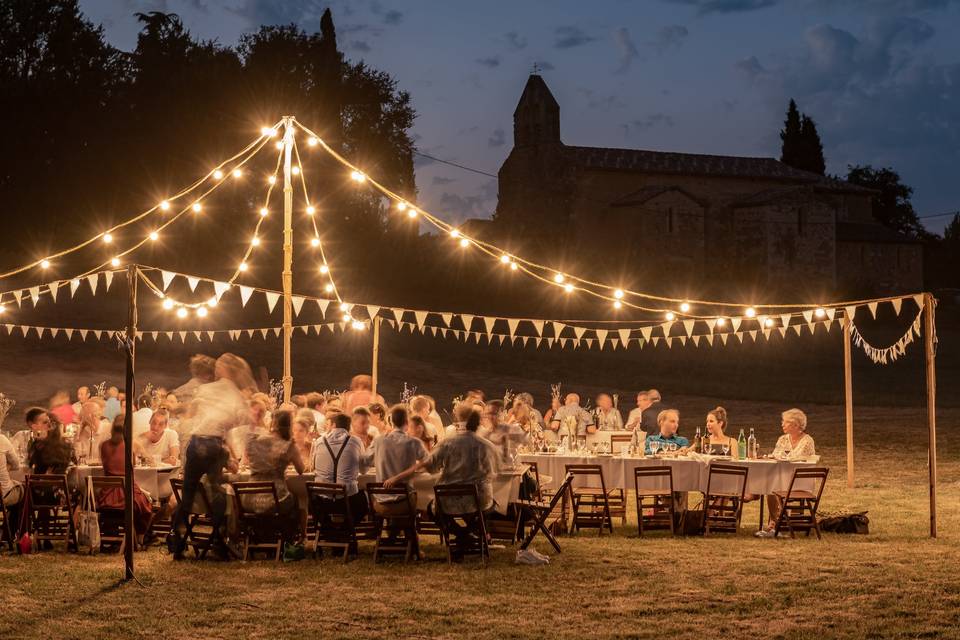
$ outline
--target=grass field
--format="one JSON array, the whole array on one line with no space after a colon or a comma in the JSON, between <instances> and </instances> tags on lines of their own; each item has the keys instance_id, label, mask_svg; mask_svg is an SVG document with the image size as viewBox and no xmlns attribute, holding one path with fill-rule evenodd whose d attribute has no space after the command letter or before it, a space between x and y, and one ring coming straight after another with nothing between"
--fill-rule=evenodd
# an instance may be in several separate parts
<instances>
[{"instance_id":1,"label":"grass field","mask_svg":"<svg viewBox=\"0 0 960 640\"><path fill-rule=\"evenodd\" d=\"M564 550L544 567L515 566L512 549L494 551L491 566L484 570L470 562L447 567L439 545L426 544L427 559L415 565L372 564L370 547L361 547L361 559L346 566L332 560L284 565L266 561L226 563L196 562L175 563L157 548L136 555L139 584L118 584L123 562L118 556L82 557L55 551L26 557L0 555L0 591L3 597L0 638L390 638L394 637L561 638L610 637L918 638L960 637L960 463L956 462L960 446L952 436L960 425L960 410L941 411L939 539L927 539L926 434L921 409L858 408L857 488L846 490L841 406L810 407L810 430L831 473L822 509L870 510L871 532L868 536L826 535L824 539L759 540L750 536L757 523L756 504L747 509L740 535L673 539L659 533L637 540L635 526L599 539L594 532L560 539ZM770 405L743 402L737 414L745 423L770 413ZM760 441L772 444L775 433L769 428ZM687 402L708 405L712 399L688 398ZM542 540L536 548L552 552Z\"/></svg>"}]
</instances>

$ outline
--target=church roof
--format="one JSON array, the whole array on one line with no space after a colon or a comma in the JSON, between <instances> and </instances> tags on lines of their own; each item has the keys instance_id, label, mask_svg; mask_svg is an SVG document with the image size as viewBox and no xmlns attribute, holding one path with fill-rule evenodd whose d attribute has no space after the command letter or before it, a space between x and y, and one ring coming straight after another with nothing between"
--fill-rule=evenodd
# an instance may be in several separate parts
<instances>
[{"instance_id":1,"label":"church roof","mask_svg":"<svg viewBox=\"0 0 960 640\"><path fill-rule=\"evenodd\" d=\"M654 198L668 192L675 191L680 193L704 207L703 201L682 187L675 185L652 185L638 189L623 196L612 202L610 206L615 207L630 206L641 205Z\"/></svg>"},{"instance_id":2,"label":"church roof","mask_svg":"<svg viewBox=\"0 0 960 640\"><path fill-rule=\"evenodd\" d=\"M576 165L587 168L669 174L708 175L751 178L771 178L804 182L819 182L823 176L793 168L773 158L725 156L644 150L567 146L566 151Z\"/></svg>"},{"instance_id":3,"label":"church roof","mask_svg":"<svg viewBox=\"0 0 960 640\"><path fill-rule=\"evenodd\" d=\"M531 74L528 78L514 113L515 117L523 106L529 104L544 103L550 108L559 111L559 105L552 93L541 76L536 74Z\"/></svg>"}]
</instances>

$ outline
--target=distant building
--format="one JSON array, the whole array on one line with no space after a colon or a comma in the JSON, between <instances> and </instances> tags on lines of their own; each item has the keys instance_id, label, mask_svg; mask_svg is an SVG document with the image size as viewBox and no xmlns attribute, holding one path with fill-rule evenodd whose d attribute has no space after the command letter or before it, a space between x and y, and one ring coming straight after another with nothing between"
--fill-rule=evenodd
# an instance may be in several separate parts
<instances>
[{"instance_id":1,"label":"distant building","mask_svg":"<svg viewBox=\"0 0 960 640\"><path fill-rule=\"evenodd\" d=\"M664 292L721 290L742 295L752 292L779 292L788 296L827 296L839 292L918 292L922 287L922 245L880 226L871 215L871 192L856 185L795 169L775 159L571 146L560 141L560 107L541 76L530 75L514 114L514 147L499 171L499 201L493 224L475 224L476 230L507 245L532 251L547 265L588 273L609 283L622 281L635 288Z\"/></svg>"}]
</instances>

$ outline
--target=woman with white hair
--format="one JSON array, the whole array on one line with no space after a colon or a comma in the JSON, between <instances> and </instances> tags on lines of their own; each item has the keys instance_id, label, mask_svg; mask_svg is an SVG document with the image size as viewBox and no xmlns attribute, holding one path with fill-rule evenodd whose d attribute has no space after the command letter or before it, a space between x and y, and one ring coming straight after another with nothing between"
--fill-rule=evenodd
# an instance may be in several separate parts
<instances>
[{"instance_id":1,"label":"woman with white hair","mask_svg":"<svg viewBox=\"0 0 960 640\"><path fill-rule=\"evenodd\" d=\"M807 418L804 412L799 409L794 408L783 412L781 426L784 434L777 441L772 457L776 459L792 461L804 460L816 455L814 439L806 432ZM780 498L771 494L767 498L770 520L766 528L754 533L758 537L771 537L775 535L774 528L782 506Z\"/></svg>"}]
</instances>

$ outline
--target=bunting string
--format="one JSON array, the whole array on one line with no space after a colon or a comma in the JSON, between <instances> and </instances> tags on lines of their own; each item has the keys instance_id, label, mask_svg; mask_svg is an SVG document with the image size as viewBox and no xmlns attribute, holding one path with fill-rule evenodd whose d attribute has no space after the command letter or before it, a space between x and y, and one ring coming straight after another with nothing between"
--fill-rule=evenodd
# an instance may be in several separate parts
<instances>
[{"instance_id":1,"label":"bunting string","mask_svg":"<svg viewBox=\"0 0 960 640\"><path fill-rule=\"evenodd\" d=\"M862 335L854 322L850 318L851 339L854 344L863 350L866 355L876 364L886 365L894 362L905 354L907 347L914 342L915 338L921 337L921 327L923 308L921 307L915 318L906 331L897 341L887 347L879 348L869 343Z\"/></svg>"}]
</instances>

